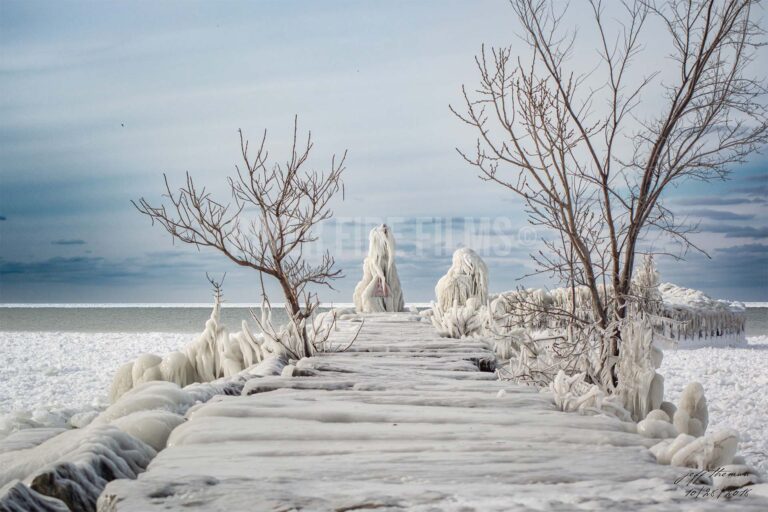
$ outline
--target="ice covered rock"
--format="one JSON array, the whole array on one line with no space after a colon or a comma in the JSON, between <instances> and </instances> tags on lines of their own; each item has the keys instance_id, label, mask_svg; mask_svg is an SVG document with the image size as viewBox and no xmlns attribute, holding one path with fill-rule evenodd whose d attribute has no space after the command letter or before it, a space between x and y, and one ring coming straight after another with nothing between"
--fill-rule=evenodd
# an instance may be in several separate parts
<instances>
[{"instance_id":1,"label":"ice covered rock","mask_svg":"<svg viewBox=\"0 0 768 512\"><path fill-rule=\"evenodd\" d=\"M448 271L438 282L435 289L437 300L437 306L444 311L454 306L463 306L471 298L477 299L480 304L486 304L488 299L488 270L486 264L476 252L468 248L460 248L455 251L452 258L452 264Z\"/></svg>"},{"instance_id":2,"label":"ice covered rock","mask_svg":"<svg viewBox=\"0 0 768 512\"><path fill-rule=\"evenodd\" d=\"M708 411L706 399L702 385L696 381L687 385L681 395L679 405L674 415L673 422L680 433L686 433L698 437L704 434L708 425Z\"/></svg>"},{"instance_id":3,"label":"ice covered rock","mask_svg":"<svg viewBox=\"0 0 768 512\"><path fill-rule=\"evenodd\" d=\"M182 414L196 401L193 395L173 383L162 381L151 381L140 385L125 394L93 420L93 424L107 424L117 419L139 411L162 410Z\"/></svg>"},{"instance_id":4,"label":"ice covered rock","mask_svg":"<svg viewBox=\"0 0 768 512\"><path fill-rule=\"evenodd\" d=\"M11 451L0 454L0 487L14 480L22 480L38 493L61 500L72 510L85 511L95 510L96 500L107 482L117 478L135 478L148 464L156 453L153 448L116 427L109 425L91 425L83 429L70 430L49 439L34 447Z\"/></svg>"},{"instance_id":5,"label":"ice covered rock","mask_svg":"<svg viewBox=\"0 0 768 512\"><path fill-rule=\"evenodd\" d=\"M737 450L739 437L735 430L725 429L696 439L677 450L671 458L671 465L675 466L695 468L701 470L712 470L732 463Z\"/></svg>"},{"instance_id":6,"label":"ice covered rock","mask_svg":"<svg viewBox=\"0 0 768 512\"><path fill-rule=\"evenodd\" d=\"M670 283L659 284L659 276L651 258L646 257L635 271L631 290L633 298L629 303L628 310L632 316L642 313L650 316L652 325L657 337L656 342L671 348L707 345L739 345L745 343L745 307L742 303L713 299L699 291L680 287ZM554 314L557 310L572 312L581 319L588 322L594 322L590 291L585 285L573 288L556 288L551 290L535 289L507 291L491 297L493 317L511 319L514 325L531 329L550 329L565 328L569 320L567 316ZM611 285L599 287L598 291L603 298L613 295Z\"/></svg>"},{"instance_id":7,"label":"ice covered rock","mask_svg":"<svg viewBox=\"0 0 768 512\"><path fill-rule=\"evenodd\" d=\"M363 263L363 277L354 290L353 299L357 313L392 312L399 312L404 310L404 301L400 282L395 263L395 241L391 230L385 223L371 230L369 237L369 251Z\"/></svg>"},{"instance_id":8,"label":"ice covered rock","mask_svg":"<svg viewBox=\"0 0 768 512\"><path fill-rule=\"evenodd\" d=\"M650 450L657 460L658 464L670 465L673 457L679 450L697 439L692 436L685 434L679 434L676 438L664 440L650 448Z\"/></svg>"},{"instance_id":9,"label":"ice covered rock","mask_svg":"<svg viewBox=\"0 0 768 512\"><path fill-rule=\"evenodd\" d=\"M638 423L637 428L637 433L648 438L673 438L677 436L678 432L672 424L666 421L652 418L646 418Z\"/></svg>"},{"instance_id":10,"label":"ice covered rock","mask_svg":"<svg viewBox=\"0 0 768 512\"><path fill-rule=\"evenodd\" d=\"M670 417L664 410L660 409L656 409L649 412L645 419L648 419L662 421L669 423L672 421Z\"/></svg>"},{"instance_id":11,"label":"ice covered rock","mask_svg":"<svg viewBox=\"0 0 768 512\"><path fill-rule=\"evenodd\" d=\"M119 428L123 431L144 442L156 450L160 451L165 448L169 436L172 430L185 421L184 417L178 414L172 412L160 410L150 410L146 411L138 411L119 418L112 422L113 425Z\"/></svg>"},{"instance_id":12,"label":"ice covered rock","mask_svg":"<svg viewBox=\"0 0 768 512\"><path fill-rule=\"evenodd\" d=\"M221 304L220 290L217 289L213 308L204 330L195 340L184 347L183 351L171 352L162 357L152 354L142 354L133 361L120 366L113 379L110 391L110 399L113 403L130 390L143 383L153 381L165 381L184 387L196 382L208 382L224 377L231 377L264 359L264 337L254 335L248 327L247 322L242 321L242 330L234 334L230 335L220 320Z\"/></svg>"},{"instance_id":13,"label":"ice covered rock","mask_svg":"<svg viewBox=\"0 0 768 512\"><path fill-rule=\"evenodd\" d=\"M57 499L45 496L29 488L28 486L17 480L13 480L4 486L0 487L0 512L71 512L65 503Z\"/></svg>"},{"instance_id":14,"label":"ice covered rock","mask_svg":"<svg viewBox=\"0 0 768 512\"><path fill-rule=\"evenodd\" d=\"M671 422L676 412L677 408L673 403L667 401L663 401L659 408L667 414L667 415Z\"/></svg>"}]
</instances>

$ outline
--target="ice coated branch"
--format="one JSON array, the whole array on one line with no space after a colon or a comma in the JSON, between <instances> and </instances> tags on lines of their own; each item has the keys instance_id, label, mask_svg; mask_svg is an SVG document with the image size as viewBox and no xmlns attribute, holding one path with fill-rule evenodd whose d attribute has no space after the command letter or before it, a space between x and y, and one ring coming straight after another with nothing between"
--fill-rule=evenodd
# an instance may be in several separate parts
<instances>
[{"instance_id":1,"label":"ice coated branch","mask_svg":"<svg viewBox=\"0 0 768 512\"><path fill-rule=\"evenodd\" d=\"M306 168L313 145L310 131L303 143L298 138L298 122L295 117L290 155L285 162L271 162L266 147L267 131L263 134L255 152L250 151L248 139L239 130L242 165L236 167L236 176L227 178L233 201L226 204L218 202L206 189L198 187L187 172L185 185L174 191L165 176L165 203L156 206L143 198L133 204L141 212L160 224L175 240L201 247L213 247L237 265L250 268L276 279L280 285L290 314L299 323L312 315L319 302L315 294L307 288L312 285L331 286L333 281L342 276L329 252L325 252L317 263L306 261L305 246L318 240L313 230L321 222L333 216L329 201L343 188L342 176L347 153L338 158L334 155L327 170L323 172Z\"/></svg>"}]
</instances>

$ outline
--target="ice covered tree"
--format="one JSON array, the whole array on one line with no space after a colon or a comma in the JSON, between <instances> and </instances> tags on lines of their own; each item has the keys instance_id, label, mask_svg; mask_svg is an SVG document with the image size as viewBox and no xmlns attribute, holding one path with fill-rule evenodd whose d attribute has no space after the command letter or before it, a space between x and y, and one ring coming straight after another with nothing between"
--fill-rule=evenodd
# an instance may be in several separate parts
<instances>
[{"instance_id":1,"label":"ice covered tree","mask_svg":"<svg viewBox=\"0 0 768 512\"><path fill-rule=\"evenodd\" d=\"M165 201L157 206L143 198L133 203L136 208L166 229L175 240L201 247L211 247L239 266L250 268L277 281L283 293L287 310L301 342L298 356L311 355L313 348L306 322L314 313L319 303L316 293L311 291L310 286L331 286L333 281L341 276L330 253L326 251L317 263L310 262L307 257L307 246L318 240L314 230L318 224L332 216L330 201L343 187L342 181L346 152L339 158L332 156L327 170L323 172L309 168L308 160L313 144L310 131L304 143L299 140L297 118L294 122L291 152L284 162L270 161L266 143L266 129L254 154L243 134L239 131L242 165L237 165L235 175L227 178L232 198L230 202L219 202L204 188L199 188L188 172L185 184L175 191L165 175Z\"/></svg>"},{"instance_id":2,"label":"ice covered tree","mask_svg":"<svg viewBox=\"0 0 768 512\"><path fill-rule=\"evenodd\" d=\"M606 6L598 0L579 2L590 15L592 26L580 33L594 34L597 48L587 70L573 69L575 31L569 31L564 4L542 0L511 0L524 45L484 49L476 59L480 85L463 89L463 107L451 109L479 135L471 151L458 150L485 180L497 183L523 198L530 223L554 233L545 240L546 248L533 256L538 271L553 274L566 285L587 292L591 321L606 332L599 367L591 377L610 390L617 382L616 365L621 347L620 322L627 317L636 255L648 232L669 234L686 248L693 247L689 227L664 206L665 191L684 180L693 179L708 181L727 177L730 169L766 143L768 132L764 81L751 75L750 65L763 41L756 0L631 0ZM636 68L636 58L650 38L665 37L663 54L652 57L668 61L657 70ZM573 315L574 325L585 320L578 315Z\"/></svg>"}]
</instances>

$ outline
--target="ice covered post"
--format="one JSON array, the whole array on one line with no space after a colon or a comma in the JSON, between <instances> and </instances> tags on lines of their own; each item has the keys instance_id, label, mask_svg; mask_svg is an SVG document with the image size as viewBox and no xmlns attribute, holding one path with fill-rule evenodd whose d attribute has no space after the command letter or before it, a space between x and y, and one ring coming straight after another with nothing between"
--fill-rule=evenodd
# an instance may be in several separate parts
<instances>
[{"instance_id":1,"label":"ice covered post","mask_svg":"<svg viewBox=\"0 0 768 512\"><path fill-rule=\"evenodd\" d=\"M362 279L355 288L353 298L356 310L361 313L386 312L398 312L404 310L404 301L400 282L395 263L395 241L390 227L385 224L372 229L369 235L369 251L363 263L363 275Z\"/></svg>"},{"instance_id":2,"label":"ice covered post","mask_svg":"<svg viewBox=\"0 0 768 512\"><path fill-rule=\"evenodd\" d=\"M488 297L488 270L486 264L476 252L469 248L459 248L454 252L451 266L446 274L438 282L435 289L438 306L444 311L453 306L464 306L469 298L476 298L480 304L486 304Z\"/></svg>"}]
</instances>

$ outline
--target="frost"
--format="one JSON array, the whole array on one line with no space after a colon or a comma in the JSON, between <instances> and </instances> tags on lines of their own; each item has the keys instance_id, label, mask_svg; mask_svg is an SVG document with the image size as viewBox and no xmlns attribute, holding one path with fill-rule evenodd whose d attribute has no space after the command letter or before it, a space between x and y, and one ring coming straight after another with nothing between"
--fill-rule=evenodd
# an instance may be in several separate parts
<instances>
[{"instance_id":1,"label":"frost","mask_svg":"<svg viewBox=\"0 0 768 512\"><path fill-rule=\"evenodd\" d=\"M355 306L357 313L394 312L404 311L404 301L400 282L395 263L395 241L391 230L385 223L371 230L369 237L369 252L363 263L363 276L361 281L356 285L353 296Z\"/></svg>"}]
</instances>

